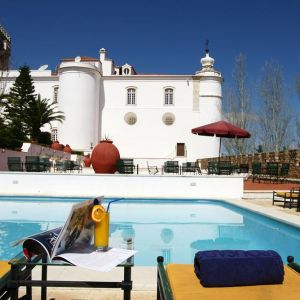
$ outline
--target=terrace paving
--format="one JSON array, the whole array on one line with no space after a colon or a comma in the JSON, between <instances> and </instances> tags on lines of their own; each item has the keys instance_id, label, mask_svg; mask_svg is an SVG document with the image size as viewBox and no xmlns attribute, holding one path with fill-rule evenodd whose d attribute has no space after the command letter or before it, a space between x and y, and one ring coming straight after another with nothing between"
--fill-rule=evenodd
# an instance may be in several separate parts
<instances>
[{"instance_id":1,"label":"terrace paving","mask_svg":"<svg viewBox=\"0 0 300 300\"><path fill-rule=\"evenodd\" d=\"M241 206L257 209L267 214L273 214L275 217L287 220L291 219L296 224L300 227L300 212L296 212L295 209L282 208L279 204L272 206L272 194L273 190L284 190L288 191L293 187L300 187L300 183L282 183L278 184L270 183L253 183L249 180L245 180L244 185L244 196L242 200L238 201L228 201L237 204L241 204ZM114 300L123 299L123 294L121 290L117 289L90 289L62 288L58 289L54 288L48 288L48 299L53 300L92 300L97 299ZM133 287L132 294L132 300L149 300L156 299L156 267L133 267L132 272ZM123 269L117 268L108 273L101 273L73 267L61 268L52 267L48 277L49 279L62 280L68 278L68 280L89 278L89 280L111 281L122 278ZM33 288L33 299L36 300L40 299L39 293L39 289ZM40 276L40 270L36 269L33 274L33 278Z\"/></svg>"}]
</instances>

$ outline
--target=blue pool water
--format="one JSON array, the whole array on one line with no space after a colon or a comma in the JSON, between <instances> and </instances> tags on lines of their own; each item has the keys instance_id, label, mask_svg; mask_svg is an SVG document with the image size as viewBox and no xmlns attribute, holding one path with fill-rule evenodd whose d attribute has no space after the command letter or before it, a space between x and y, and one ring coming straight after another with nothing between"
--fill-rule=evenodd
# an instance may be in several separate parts
<instances>
[{"instance_id":1,"label":"blue pool water","mask_svg":"<svg viewBox=\"0 0 300 300\"><path fill-rule=\"evenodd\" d=\"M166 262L193 263L194 254L199 250L222 249L241 249L245 250L256 249L272 249L279 252L284 262L289 254L295 256L296 260L300 261L300 229L271 219L226 203L206 200L160 200L156 199L150 200L135 199L123 200L111 204L110 210L111 217L110 232L110 242L114 247L131 236L134 241L134 247L138 252L135 257L135 265L154 266L156 262L156 256L164 255ZM63 225L73 203L84 200L80 198L44 198L14 197L0 197L0 259L9 259L21 251L21 246L10 247L10 243L23 237L45 230Z\"/></svg>"}]
</instances>

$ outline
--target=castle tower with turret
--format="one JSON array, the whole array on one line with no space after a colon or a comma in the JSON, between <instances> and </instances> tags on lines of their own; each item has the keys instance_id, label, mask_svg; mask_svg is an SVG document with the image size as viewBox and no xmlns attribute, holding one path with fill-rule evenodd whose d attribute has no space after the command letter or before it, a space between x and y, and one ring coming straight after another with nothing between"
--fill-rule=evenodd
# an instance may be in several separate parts
<instances>
[{"instance_id":1,"label":"castle tower with turret","mask_svg":"<svg viewBox=\"0 0 300 300\"><path fill-rule=\"evenodd\" d=\"M10 37L3 27L0 24L0 70L8 70L10 66L11 44L11 40Z\"/></svg>"}]
</instances>

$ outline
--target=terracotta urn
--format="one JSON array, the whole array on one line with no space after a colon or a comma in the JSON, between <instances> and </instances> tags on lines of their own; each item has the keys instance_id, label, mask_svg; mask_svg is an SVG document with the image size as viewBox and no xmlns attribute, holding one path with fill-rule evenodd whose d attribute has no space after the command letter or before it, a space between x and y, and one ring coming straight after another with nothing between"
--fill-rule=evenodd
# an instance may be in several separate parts
<instances>
[{"instance_id":1,"label":"terracotta urn","mask_svg":"<svg viewBox=\"0 0 300 300\"><path fill-rule=\"evenodd\" d=\"M70 153L72 153L72 151L71 147L67 144L66 145L63 149L63 152Z\"/></svg>"},{"instance_id":2,"label":"terracotta urn","mask_svg":"<svg viewBox=\"0 0 300 300\"><path fill-rule=\"evenodd\" d=\"M116 172L116 168L117 162L120 158L120 154L118 149L117 148L113 143L111 140L101 140L94 148L92 152L91 159L91 163L95 173L105 173L112 174Z\"/></svg>"},{"instance_id":3,"label":"terracotta urn","mask_svg":"<svg viewBox=\"0 0 300 300\"><path fill-rule=\"evenodd\" d=\"M84 157L83 162L85 167L90 167L91 163L91 160L90 155L88 155Z\"/></svg>"},{"instance_id":4,"label":"terracotta urn","mask_svg":"<svg viewBox=\"0 0 300 300\"><path fill-rule=\"evenodd\" d=\"M54 141L51 146L52 149L57 150L62 150L61 146L58 141Z\"/></svg>"}]
</instances>

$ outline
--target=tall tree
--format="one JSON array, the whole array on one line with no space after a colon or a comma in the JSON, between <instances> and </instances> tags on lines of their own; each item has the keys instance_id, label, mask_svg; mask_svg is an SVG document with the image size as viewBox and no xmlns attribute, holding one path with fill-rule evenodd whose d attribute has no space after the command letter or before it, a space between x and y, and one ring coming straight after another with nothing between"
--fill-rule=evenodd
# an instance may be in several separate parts
<instances>
[{"instance_id":1,"label":"tall tree","mask_svg":"<svg viewBox=\"0 0 300 300\"><path fill-rule=\"evenodd\" d=\"M297 114L296 119L296 133L298 140L298 147L300 147L300 118ZM296 80L296 90L299 97L300 97L300 77L297 77Z\"/></svg>"},{"instance_id":2,"label":"tall tree","mask_svg":"<svg viewBox=\"0 0 300 300\"><path fill-rule=\"evenodd\" d=\"M282 68L277 62L266 62L262 69L262 76L259 85L259 92L261 100L259 117L260 137L260 141L264 151L277 151L281 150L285 147L288 147L290 142L290 130L291 114L288 108L288 102L284 95L284 88Z\"/></svg>"},{"instance_id":3,"label":"tall tree","mask_svg":"<svg viewBox=\"0 0 300 300\"><path fill-rule=\"evenodd\" d=\"M13 85L11 89L9 94L9 98L7 98L5 109L7 122L10 124L11 130L16 139L21 143L28 139L29 132L27 122L28 124L28 114L29 108L31 104L35 99L35 91L32 78L31 77L29 67L25 65L19 68L20 73Z\"/></svg>"},{"instance_id":4,"label":"tall tree","mask_svg":"<svg viewBox=\"0 0 300 300\"><path fill-rule=\"evenodd\" d=\"M51 103L49 99L41 99L41 95L37 95L34 101L30 102L27 114L28 114L28 127L30 131L30 135L31 139L39 141L39 139L41 136L41 127L47 124L51 124L51 122L56 121L62 122L65 118L63 112L57 111L57 107L55 104Z\"/></svg>"},{"instance_id":5,"label":"tall tree","mask_svg":"<svg viewBox=\"0 0 300 300\"><path fill-rule=\"evenodd\" d=\"M39 141L40 140L45 140L45 134L41 132L41 127L54 121L62 122L64 119L64 115L61 111L57 111L57 107L49 102L51 101L43 98L42 100L40 95L36 95L32 78L30 74L30 70L28 66L23 66L19 69L20 73L15 82L8 95L2 95L1 98L5 99L1 103L3 106L2 114L0 113L0 125L3 125L3 130L5 130L6 136L9 136L9 141L12 140L12 143L8 143L8 147L14 146L15 147L20 147L24 141L28 141L29 137L33 140ZM7 143L7 139L3 139L3 143Z\"/></svg>"},{"instance_id":6,"label":"tall tree","mask_svg":"<svg viewBox=\"0 0 300 300\"><path fill-rule=\"evenodd\" d=\"M251 112L251 95L247 75L246 56L240 53L235 59L235 63L233 71L233 87L228 88L225 99L226 105L226 111L225 116L227 120L237 126L245 129L250 130L251 124L252 113ZM248 139L224 139L223 144L225 148L227 153L233 155L246 154L249 150L250 144Z\"/></svg>"}]
</instances>

